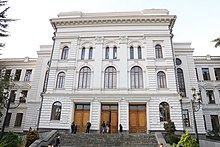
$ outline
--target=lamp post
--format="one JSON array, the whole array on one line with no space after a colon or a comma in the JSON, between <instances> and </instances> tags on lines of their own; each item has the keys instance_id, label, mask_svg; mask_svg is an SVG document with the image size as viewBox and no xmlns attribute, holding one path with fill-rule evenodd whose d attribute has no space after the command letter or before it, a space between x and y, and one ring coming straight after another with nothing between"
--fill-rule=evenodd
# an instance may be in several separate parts
<instances>
[{"instance_id":1,"label":"lamp post","mask_svg":"<svg viewBox=\"0 0 220 147\"><path fill-rule=\"evenodd\" d=\"M193 116L194 125L195 137L198 144L199 144L199 139L197 127L195 115L195 112L199 111L201 103L201 100L200 93L196 93L196 89L194 88L191 89L192 93L192 95L193 99L192 97L191 101Z\"/></svg>"}]
</instances>

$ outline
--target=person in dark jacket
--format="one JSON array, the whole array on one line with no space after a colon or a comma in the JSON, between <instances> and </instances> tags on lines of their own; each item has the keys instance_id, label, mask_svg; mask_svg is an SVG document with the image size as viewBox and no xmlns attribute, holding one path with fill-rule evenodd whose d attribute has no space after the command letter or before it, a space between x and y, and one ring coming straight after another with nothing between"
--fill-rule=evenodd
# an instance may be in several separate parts
<instances>
[{"instance_id":1,"label":"person in dark jacket","mask_svg":"<svg viewBox=\"0 0 220 147\"><path fill-rule=\"evenodd\" d=\"M74 120L71 125L71 133L73 134L75 129L75 125Z\"/></svg>"},{"instance_id":2,"label":"person in dark jacket","mask_svg":"<svg viewBox=\"0 0 220 147\"><path fill-rule=\"evenodd\" d=\"M86 129L86 133L89 133L91 125L92 124L88 121L87 120Z\"/></svg>"},{"instance_id":3,"label":"person in dark jacket","mask_svg":"<svg viewBox=\"0 0 220 147\"><path fill-rule=\"evenodd\" d=\"M120 123L119 128L119 132L122 133L123 131L123 127Z\"/></svg>"}]
</instances>

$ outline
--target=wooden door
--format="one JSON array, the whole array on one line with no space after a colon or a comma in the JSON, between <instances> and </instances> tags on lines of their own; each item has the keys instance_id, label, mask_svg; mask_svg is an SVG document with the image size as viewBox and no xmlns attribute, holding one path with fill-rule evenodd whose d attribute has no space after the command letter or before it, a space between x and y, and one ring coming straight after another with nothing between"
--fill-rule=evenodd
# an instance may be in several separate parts
<instances>
[{"instance_id":1,"label":"wooden door","mask_svg":"<svg viewBox=\"0 0 220 147\"><path fill-rule=\"evenodd\" d=\"M146 109L144 105L133 105L130 107L129 114L129 133L146 133Z\"/></svg>"},{"instance_id":2,"label":"wooden door","mask_svg":"<svg viewBox=\"0 0 220 147\"><path fill-rule=\"evenodd\" d=\"M89 121L90 112L85 110L78 110L74 112L76 113L75 114L74 121L77 126L77 132L85 132L86 128L86 124L88 120Z\"/></svg>"},{"instance_id":3,"label":"wooden door","mask_svg":"<svg viewBox=\"0 0 220 147\"><path fill-rule=\"evenodd\" d=\"M129 123L130 121L129 126L129 132L132 133L137 133L138 126L137 123L138 118L137 111L133 110L130 110L130 112L129 119L130 117Z\"/></svg>"},{"instance_id":4,"label":"wooden door","mask_svg":"<svg viewBox=\"0 0 220 147\"><path fill-rule=\"evenodd\" d=\"M116 111L111 111L111 121L110 119L111 125L110 132L113 133L117 133L118 131L118 112Z\"/></svg>"}]
</instances>

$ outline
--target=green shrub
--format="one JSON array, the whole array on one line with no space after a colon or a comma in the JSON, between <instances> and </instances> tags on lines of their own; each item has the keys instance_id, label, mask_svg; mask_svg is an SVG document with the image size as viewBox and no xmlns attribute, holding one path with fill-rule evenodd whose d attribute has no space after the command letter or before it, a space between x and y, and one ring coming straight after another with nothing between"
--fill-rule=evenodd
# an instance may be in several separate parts
<instances>
[{"instance_id":1,"label":"green shrub","mask_svg":"<svg viewBox=\"0 0 220 147\"><path fill-rule=\"evenodd\" d=\"M184 133L181 137L180 141L179 141L177 146L180 147L199 147L199 146L195 139L191 137L190 133L187 131L185 135Z\"/></svg>"},{"instance_id":2,"label":"green shrub","mask_svg":"<svg viewBox=\"0 0 220 147\"><path fill-rule=\"evenodd\" d=\"M171 134L167 137L169 137L169 144L171 144L171 145L175 143L175 144L179 144L177 143L181 140L180 139L177 135L173 134Z\"/></svg>"},{"instance_id":3,"label":"green shrub","mask_svg":"<svg viewBox=\"0 0 220 147\"><path fill-rule=\"evenodd\" d=\"M174 133L176 130L174 122L173 122L170 120L167 121L169 122L164 123L164 128L166 132L168 135L173 134L174 134Z\"/></svg>"},{"instance_id":4,"label":"green shrub","mask_svg":"<svg viewBox=\"0 0 220 147\"><path fill-rule=\"evenodd\" d=\"M8 132L0 141L0 147L19 147L22 143L22 141L18 134L17 134L13 132Z\"/></svg>"},{"instance_id":5,"label":"green shrub","mask_svg":"<svg viewBox=\"0 0 220 147\"><path fill-rule=\"evenodd\" d=\"M37 130L29 130L29 132L27 134L25 141L25 146L27 147L31 145L35 140L39 139L39 134Z\"/></svg>"}]
</instances>

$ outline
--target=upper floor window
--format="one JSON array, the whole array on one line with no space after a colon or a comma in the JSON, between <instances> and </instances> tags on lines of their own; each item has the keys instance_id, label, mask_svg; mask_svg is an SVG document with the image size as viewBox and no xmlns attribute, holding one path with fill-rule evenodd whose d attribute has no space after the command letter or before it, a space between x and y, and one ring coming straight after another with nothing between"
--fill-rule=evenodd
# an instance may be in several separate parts
<instances>
[{"instance_id":1,"label":"upper floor window","mask_svg":"<svg viewBox=\"0 0 220 147\"><path fill-rule=\"evenodd\" d=\"M143 74L142 69L138 66L134 66L131 70L130 74L131 78L130 81L131 79L131 88L143 88Z\"/></svg>"},{"instance_id":2,"label":"upper floor window","mask_svg":"<svg viewBox=\"0 0 220 147\"><path fill-rule=\"evenodd\" d=\"M11 69L7 69L5 72L5 74L6 78L10 79L11 73Z\"/></svg>"},{"instance_id":3,"label":"upper floor window","mask_svg":"<svg viewBox=\"0 0 220 147\"><path fill-rule=\"evenodd\" d=\"M28 90L22 90L20 98L20 103L26 103L27 96L28 92Z\"/></svg>"},{"instance_id":4,"label":"upper floor window","mask_svg":"<svg viewBox=\"0 0 220 147\"><path fill-rule=\"evenodd\" d=\"M10 93L10 102L13 103L14 103L16 98L17 92L17 90L11 90Z\"/></svg>"},{"instance_id":5,"label":"upper floor window","mask_svg":"<svg viewBox=\"0 0 220 147\"><path fill-rule=\"evenodd\" d=\"M80 69L79 75L78 88L90 88L90 84L91 74L91 69L88 67L84 67Z\"/></svg>"},{"instance_id":6,"label":"upper floor window","mask_svg":"<svg viewBox=\"0 0 220 147\"><path fill-rule=\"evenodd\" d=\"M62 102L57 101L53 103L52 106L51 116L51 120L60 120L61 112L62 107L60 106L62 106L61 103Z\"/></svg>"},{"instance_id":7,"label":"upper floor window","mask_svg":"<svg viewBox=\"0 0 220 147\"><path fill-rule=\"evenodd\" d=\"M216 80L220 80L220 68L214 68Z\"/></svg>"},{"instance_id":8,"label":"upper floor window","mask_svg":"<svg viewBox=\"0 0 220 147\"><path fill-rule=\"evenodd\" d=\"M12 114L13 113L8 113L6 114L5 123L5 127L9 127L10 122Z\"/></svg>"},{"instance_id":9,"label":"upper floor window","mask_svg":"<svg viewBox=\"0 0 220 147\"><path fill-rule=\"evenodd\" d=\"M23 117L23 113L17 113L15 122L14 127L21 127Z\"/></svg>"},{"instance_id":10,"label":"upper floor window","mask_svg":"<svg viewBox=\"0 0 220 147\"><path fill-rule=\"evenodd\" d=\"M207 68L202 68L203 79L206 80L210 80L210 78L209 69Z\"/></svg>"},{"instance_id":11,"label":"upper floor window","mask_svg":"<svg viewBox=\"0 0 220 147\"><path fill-rule=\"evenodd\" d=\"M130 59L134 59L134 49L132 45L130 48Z\"/></svg>"},{"instance_id":12,"label":"upper floor window","mask_svg":"<svg viewBox=\"0 0 220 147\"><path fill-rule=\"evenodd\" d=\"M68 57L69 47L66 46L62 49L61 60L66 60Z\"/></svg>"},{"instance_id":13,"label":"upper floor window","mask_svg":"<svg viewBox=\"0 0 220 147\"><path fill-rule=\"evenodd\" d=\"M89 59L92 59L93 52L93 48L91 47L90 46L89 53Z\"/></svg>"},{"instance_id":14,"label":"upper floor window","mask_svg":"<svg viewBox=\"0 0 220 147\"><path fill-rule=\"evenodd\" d=\"M27 71L26 69L25 78L24 76L24 81L30 81L31 79L32 71L33 70L29 69Z\"/></svg>"},{"instance_id":15,"label":"upper floor window","mask_svg":"<svg viewBox=\"0 0 220 147\"><path fill-rule=\"evenodd\" d=\"M183 70L179 68L177 68L178 83L179 87L179 91L183 97L187 97L186 96L185 82L184 79Z\"/></svg>"},{"instance_id":16,"label":"upper floor window","mask_svg":"<svg viewBox=\"0 0 220 147\"><path fill-rule=\"evenodd\" d=\"M189 113L188 109L184 109L182 110L183 116L183 122L185 127L190 127L190 124Z\"/></svg>"},{"instance_id":17,"label":"upper floor window","mask_svg":"<svg viewBox=\"0 0 220 147\"><path fill-rule=\"evenodd\" d=\"M157 44L155 47L156 58L163 58L162 49L161 45Z\"/></svg>"},{"instance_id":18,"label":"upper floor window","mask_svg":"<svg viewBox=\"0 0 220 147\"><path fill-rule=\"evenodd\" d=\"M178 58L176 58L176 65L181 65L182 63L182 61Z\"/></svg>"},{"instance_id":19,"label":"upper floor window","mask_svg":"<svg viewBox=\"0 0 220 147\"><path fill-rule=\"evenodd\" d=\"M64 88L65 82L65 73L63 72L61 72L57 75L56 88Z\"/></svg>"},{"instance_id":20,"label":"upper floor window","mask_svg":"<svg viewBox=\"0 0 220 147\"><path fill-rule=\"evenodd\" d=\"M14 80L15 81L19 81L20 80L21 72L23 70L19 69L16 69Z\"/></svg>"},{"instance_id":21,"label":"upper floor window","mask_svg":"<svg viewBox=\"0 0 220 147\"><path fill-rule=\"evenodd\" d=\"M142 47L138 46L138 59L142 59L142 53L141 48Z\"/></svg>"},{"instance_id":22,"label":"upper floor window","mask_svg":"<svg viewBox=\"0 0 220 147\"><path fill-rule=\"evenodd\" d=\"M206 90L206 95L209 101L209 104L215 104L215 99L214 95L213 90Z\"/></svg>"},{"instance_id":23,"label":"upper floor window","mask_svg":"<svg viewBox=\"0 0 220 147\"><path fill-rule=\"evenodd\" d=\"M109 59L109 47L106 47L105 52L105 59Z\"/></svg>"},{"instance_id":24,"label":"upper floor window","mask_svg":"<svg viewBox=\"0 0 220 147\"><path fill-rule=\"evenodd\" d=\"M85 58L85 47L82 48L81 56L81 60L84 60Z\"/></svg>"},{"instance_id":25,"label":"upper floor window","mask_svg":"<svg viewBox=\"0 0 220 147\"><path fill-rule=\"evenodd\" d=\"M170 120L170 113L169 104L167 102L163 102L159 104L159 111L160 119L161 123L162 121L166 121Z\"/></svg>"},{"instance_id":26,"label":"upper floor window","mask_svg":"<svg viewBox=\"0 0 220 147\"><path fill-rule=\"evenodd\" d=\"M166 80L166 76L164 72L162 71L161 71L157 73L157 76L158 88L167 88Z\"/></svg>"},{"instance_id":27,"label":"upper floor window","mask_svg":"<svg viewBox=\"0 0 220 147\"><path fill-rule=\"evenodd\" d=\"M114 47L113 50L113 59L117 59L117 47Z\"/></svg>"},{"instance_id":28,"label":"upper floor window","mask_svg":"<svg viewBox=\"0 0 220 147\"><path fill-rule=\"evenodd\" d=\"M199 80L198 73L198 69L196 67L195 69L197 80L198 82Z\"/></svg>"},{"instance_id":29,"label":"upper floor window","mask_svg":"<svg viewBox=\"0 0 220 147\"><path fill-rule=\"evenodd\" d=\"M105 77L104 83L104 87L107 88L116 88L117 78L117 72L115 68L113 67L110 67L106 68L104 77Z\"/></svg>"}]
</instances>

